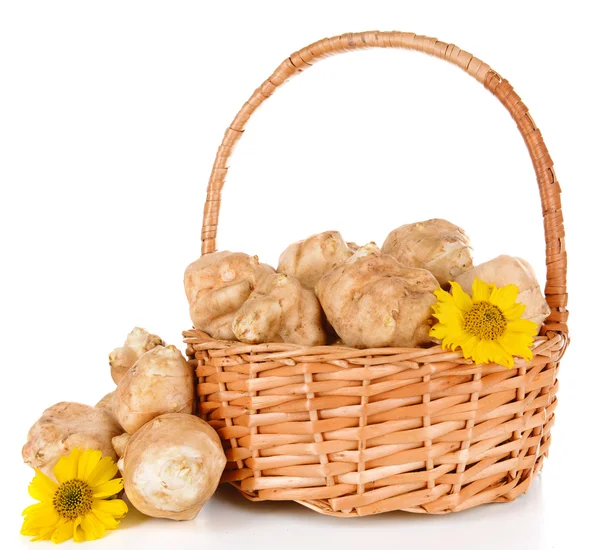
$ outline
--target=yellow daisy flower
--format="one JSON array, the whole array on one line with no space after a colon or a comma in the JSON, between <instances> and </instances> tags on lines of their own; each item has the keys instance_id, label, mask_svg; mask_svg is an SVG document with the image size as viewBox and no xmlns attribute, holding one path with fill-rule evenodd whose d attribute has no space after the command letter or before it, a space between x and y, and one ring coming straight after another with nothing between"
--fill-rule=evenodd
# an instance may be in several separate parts
<instances>
[{"instance_id":1,"label":"yellow daisy flower","mask_svg":"<svg viewBox=\"0 0 600 550\"><path fill-rule=\"evenodd\" d=\"M24 520L20 534L34 537L34 540L51 540L56 544L72 538L77 542L97 539L103 537L107 529L115 529L129 509L124 501L116 498L105 500L119 493L123 487L123 478L114 479L118 469L111 457L103 457L100 451L75 448L69 456L61 457L53 470L57 483L36 468L36 475L29 486L29 495L40 502L27 507L23 512Z\"/></svg>"},{"instance_id":2,"label":"yellow daisy flower","mask_svg":"<svg viewBox=\"0 0 600 550\"><path fill-rule=\"evenodd\" d=\"M532 359L531 345L538 331L536 323L521 318L525 310L525 305L516 302L519 290L518 286L511 284L498 288L492 284L488 284L476 278L472 286L472 297L466 293L457 282L451 282L451 293L438 289L435 294L439 301L433 306L434 315L439 322L433 326L430 332L431 337L441 340L443 347L455 350L460 346L465 357L473 359L476 364L495 363L511 368L514 366L514 356L520 356L528 360Z\"/></svg>"}]
</instances>

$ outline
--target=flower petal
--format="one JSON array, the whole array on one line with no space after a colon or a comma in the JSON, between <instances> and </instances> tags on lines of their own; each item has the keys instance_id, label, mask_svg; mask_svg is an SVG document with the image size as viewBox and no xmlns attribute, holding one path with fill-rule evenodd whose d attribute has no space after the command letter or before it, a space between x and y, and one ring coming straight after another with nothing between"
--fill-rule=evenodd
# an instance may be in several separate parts
<instances>
[{"instance_id":1,"label":"flower petal","mask_svg":"<svg viewBox=\"0 0 600 550\"><path fill-rule=\"evenodd\" d=\"M38 537L31 540L51 540L52 535L56 529L55 525L50 527L47 527L40 530Z\"/></svg>"},{"instance_id":2,"label":"flower petal","mask_svg":"<svg viewBox=\"0 0 600 550\"><path fill-rule=\"evenodd\" d=\"M120 521L109 514L95 510L93 510L92 513L97 520L106 528L104 529L112 530L116 529L119 525Z\"/></svg>"},{"instance_id":3,"label":"flower petal","mask_svg":"<svg viewBox=\"0 0 600 550\"><path fill-rule=\"evenodd\" d=\"M101 538L105 535L105 526L95 517L93 513L87 513L81 521L81 527L84 533L85 540L95 540Z\"/></svg>"},{"instance_id":4,"label":"flower petal","mask_svg":"<svg viewBox=\"0 0 600 550\"><path fill-rule=\"evenodd\" d=\"M58 486L58 485L39 469L36 469L36 475L30 483L28 490L30 496L35 499L41 501L47 500L51 501Z\"/></svg>"},{"instance_id":5,"label":"flower petal","mask_svg":"<svg viewBox=\"0 0 600 550\"><path fill-rule=\"evenodd\" d=\"M519 287L513 284L509 284L499 288L494 287L490 295L489 302L500 308L503 313L508 310L509 310L515 305L519 291Z\"/></svg>"},{"instance_id":6,"label":"flower petal","mask_svg":"<svg viewBox=\"0 0 600 550\"><path fill-rule=\"evenodd\" d=\"M81 453L78 464L77 479L87 482L90 475L94 470L102 458L102 452L94 449L87 449Z\"/></svg>"},{"instance_id":7,"label":"flower petal","mask_svg":"<svg viewBox=\"0 0 600 550\"><path fill-rule=\"evenodd\" d=\"M490 296L492 291L495 287L495 285L490 285L482 281L476 277L472 285L472 298L473 302L489 301Z\"/></svg>"},{"instance_id":8,"label":"flower petal","mask_svg":"<svg viewBox=\"0 0 600 550\"><path fill-rule=\"evenodd\" d=\"M114 495L120 492L123 488L123 478L117 478L104 483L93 488L94 492L93 497L97 499L103 499Z\"/></svg>"},{"instance_id":9,"label":"flower petal","mask_svg":"<svg viewBox=\"0 0 600 550\"><path fill-rule=\"evenodd\" d=\"M435 298L436 297L437 298L439 303L449 303L453 302L453 300L452 295L448 292L440 288L439 288L434 291Z\"/></svg>"},{"instance_id":10,"label":"flower petal","mask_svg":"<svg viewBox=\"0 0 600 550\"><path fill-rule=\"evenodd\" d=\"M457 306L463 313L472 308L473 302L471 298L462 288L458 283L454 282L450 282L452 290L452 295Z\"/></svg>"},{"instance_id":11,"label":"flower petal","mask_svg":"<svg viewBox=\"0 0 600 550\"><path fill-rule=\"evenodd\" d=\"M74 448L68 456L61 457L55 466L53 471L55 476L59 483L65 483L63 482L77 478L79 458L81 454L81 450L78 448Z\"/></svg>"},{"instance_id":12,"label":"flower petal","mask_svg":"<svg viewBox=\"0 0 600 550\"><path fill-rule=\"evenodd\" d=\"M439 323L437 323L430 329L429 336L436 339L443 340L446 336L448 333L448 327Z\"/></svg>"},{"instance_id":13,"label":"flower petal","mask_svg":"<svg viewBox=\"0 0 600 550\"><path fill-rule=\"evenodd\" d=\"M31 513L33 513L37 511L52 506L47 502L38 502L36 503L31 505L25 508L22 513L22 516L25 516Z\"/></svg>"},{"instance_id":14,"label":"flower petal","mask_svg":"<svg viewBox=\"0 0 600 550\"><path fill-rule=\"evenodd\" d=\"M34 537L31 541L45 540L49 540L51 536L55 529L55 525L51 525L53 526L38 528L27 527L23 526L20 532L21 535Z\"/></svg>"},{"instance_id":15,"label":"flower petal","mask_svg":"<svg viewBox=\"0 0 600 550\"><path fill-rule=\"evenodd\" d=\"M525 319L517 319L519 320L510 321L508 322L505 333L519 332L530 335L533 343L533 337L537 335L538 331L537 325L533 321Z\"/></svg>"},{"instance_id":16,"label":"flower petal","mask_svg":"<svg viewBox=\"0 0 600 550\"><path fill-rule=\"evenodd\" d=\"M85 534L82 527L81 528L82 517L78 517L74 520L73 525L73 538L75 542L81 542L85 540Z\"/></svg>"},{"instance_id":17,"label":"flower petal","mask_svg":"<svg viewBox=\"0 0 600 550\"><path fill-rule=\"evenodd\" d=\"M92 505L92 510L112 515L114 517L119 519L125 516L128 511L128 506L123 500L119 499L112 499L108 500L95 500Z\"/></svg>"},{"instance_id":18,"label":"flower petal","mask_svg":"<svg viewBox=\"0 0 600 550\"><path fill-rule=\"evenodd\" d=\"M31 527L26 527L23 525L20 531L20 534L24 536L37 536L39 531L38 529L30 528Z\"/></svg>"},{"instance_id":19,"label":"flower petal","mask_svg":"<svg viewBox=\"0 0 600 550\"><path fill-rule=\"evenodd\" d=\"M118 468L110 456L104 456L97 464L95 468L88 477L87 481L91 487L95 487L111 480L118 473Z\"/></svg>"},{"instance_id":20,"label":"flower petal","mask_svg":"<svg viewBox=\"0 0 600 550\"><path fill-rule=\"evenodd\" d=\"M462 347L462 344L467 341L471 337L468 333L458 330L460 331L449 331L446 337L443 342L444 347L452 349L452 351L456 351L457 347Z\"/></svg>"},{"instance_id":21,"label":"flower petal","mask_svg":"<svg viewBox=\"0 0 600 550\"><path fill-rule=\"evenodd\" d=\"M445 322L449 319L455 319L464 322L463 312L459 308L453 300L445 303L437 302L432 308L433 312L433 316Z\"/></svg>"},{"instance_id":22,"label":"flower petal","mask_svg":"<svg viewBox=\"0 0 600 550\"><path fill-rule=\"evenodd\" d=\"M66 541L73 537L73 521L66 521L58 526L52 535L51 539L53 543L61 543Z\"/></svg>"},{"instance_id":23,"label":"flower petal","mask_svg":"<svg viewBox=\"0 0 600 550\"><path fill-rule=\"evenodd\" d=\"M531 336L524 333L506 331L498 340L498 343L503 347L506 352L513 356L519 356L531 361L532 357L533 357L530 345L534 342Z\"/></svg>"},{"instance_id":24,"label":"flower petal","mask_svg":"<svg viewBox=\"0 0 600 550\"><path fill-rule=\"evenodd\" d=\"M480 340L476 336L472 336L460 345L462 350L463 350L463 354L465 358L472 358L474 350Z\"/></svg>"},{"instance_id":25,"label":"flower petal","mask_svg":"<svg viewBox=\"0 0 600 550\"><path fill-rule=\"evenodd\" d=\"M442 346L447 349L450 348L455 349L459 342L465 340L470 336L459 327L445 325L441 323L438 323L432 327L429 334L431 337L442 341Z\"/></svg>"},{"instance_id":26,"label":"flower petal","mask_svg":"<svg viewBox=\"0 0 600 550\"><path fill-rule=\"evenodd\" d=\"M25 509L24 514L26 514L23 521L23 527L37 529L54 525L61 519L51 503L44 502L29 507Z\"/></svg>"},{"instance_id":27,"label":"flower petal","mask_svg":"<svg viewBox=\"0 0 600 550\"><path fill-rule=\"evenodd\" d=\"M504 317L509 321L520 319L525 312L526 308L524 304L519 303L515 303L512 307L504 311L503 312Z\"/></svg>"},{"instance_id":28,"label":"flower petal","mask_svg":"<svg viewBox=\"0 0 600 550\"><path fill-rule=\"evenodd\" d=\"M473 348L473 358L474 362L478 365L485 364L489 363L488 356L488 352L485 340L479 340Z\"/></svg>"},{"instance_id":29,"label":"flower petal","mask_svg":"<svg viewBox=\"0 0 600 550\"><path fill-rule=\"evenodd\" d=\"M501 344L497 341L490 341L488 345L488 352L490 361L503 366L510 368L514 367L514 359L512 355L505 350Z\"/></svg>"},{"instance_id":30,"label":"flower petal","mask_svg":"<svg viewBox=\"0 0 600 550\"><path fill-rule=\"evenodd\" d=\"M441 323L449 325L454 325L461 328L464 324L464 317L462 311L458 309L455 305L445 305L442 311L432 313L434 317Z\"/></svg>"},{"instance_id":31,"label":"flower petal","mask_svg":"<svg viewBox=\"0 0 600 550\"><path fill-rule=\"evenodd\" d=\"M51 537L56 527L52 526L51 527L47 527L40 529L39 530L35 535L35 537L31 540L33 541L46 540L50 540Z\"/></svg>"}]
</instances>

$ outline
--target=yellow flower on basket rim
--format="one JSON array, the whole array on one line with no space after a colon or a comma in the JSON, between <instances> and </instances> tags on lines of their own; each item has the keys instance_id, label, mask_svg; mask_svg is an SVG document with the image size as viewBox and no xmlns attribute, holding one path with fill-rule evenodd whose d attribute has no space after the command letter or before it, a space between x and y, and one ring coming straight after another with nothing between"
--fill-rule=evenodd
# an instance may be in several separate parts
<instances>
[{"instance_id":1,"label":"yellow flower on basket rim","mask_svg":"<svg viewBox=\"0 0 600 550\"><path fill-rule=\"evenodd\" d=\"M532 359L531 345L538 331L537 326L532 320L521 319L526 306L516 301L519 290L517 285L511 284L498 288L494 285L486 283L476 278L472 286L472 293L470 297L457 282L451 282L451 293L440 289L434 292L439 301L433 307L433 315L438 321L429 332L431 337L441 340L443 347L455 350L460 347L465 357L470 358L477 364L496 363L510 368L514 367L514 356L520 356L528 360Z\"/></svg>"},{"instance_id":2,"label":"yellow flower on basket rim","mask_svg":"<svg viewBox=\"0 0 600 550\"><path fill-rule=\"evenodd\" d=\"M29 486L29 495L40 502L27 507L23 512L24 518L21 535L36 537L32 540L51 540L57 544L72 538L77 542L97 539L103 537L107 529L115 529L128 510L126 503L122 500L114 498L123 488L123 478L114 479L118 469L111 457L103 457L100 451L75 448L69 455L60 458L53 471L58 483L36 468L36 474Z\"/></svg>"}]
</instances>

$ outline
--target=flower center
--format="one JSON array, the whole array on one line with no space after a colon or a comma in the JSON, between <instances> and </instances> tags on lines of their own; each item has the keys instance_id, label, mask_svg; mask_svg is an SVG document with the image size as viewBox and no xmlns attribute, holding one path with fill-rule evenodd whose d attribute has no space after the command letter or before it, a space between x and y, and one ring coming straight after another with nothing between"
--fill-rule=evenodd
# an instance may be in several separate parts
<instances>
[{"instance_id":1,"label":"flower center","mask_svg":"<svg viewBox=\"0 0 600 550\"><path fill-rule=\"evenodd\" d=\"M62 517L69 520L73 520L80 516L83 516L92 510L93 496L93 492L91 487L85 482L77 479L73 479L60 484L55 493L53 499L53 505L58 514Z\"/></svg>"},{"instance_id":2,"label":"flower center","mask_svg":"<svg viewBox=\"0 0 600 550\"><path fill-rule=\"evenodd\" d=\"M478 302L473 305L470 310L465 313L464 318L464 329L471 334L483 340L494 340L503 334L507 326L507 321L499 307L488 302Z\"/></svg>"}]
</instances>

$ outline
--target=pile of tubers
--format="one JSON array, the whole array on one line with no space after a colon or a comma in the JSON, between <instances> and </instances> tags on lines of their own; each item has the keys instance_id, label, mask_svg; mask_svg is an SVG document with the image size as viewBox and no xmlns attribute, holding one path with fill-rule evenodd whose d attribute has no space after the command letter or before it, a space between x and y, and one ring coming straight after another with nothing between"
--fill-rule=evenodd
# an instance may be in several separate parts
<instances>
[{"instance_id":1,"label":"pile of tubers","mask_svg":"<svg viewBox=\"0 0 600 550\"><path fill-rule=\"evenodd\" d=\"M124 479L125 492L132 505L145 515L176 520L192 520L216 489L226 464L226 458L218 435L208 423L193 415L196 395L193 369L175 346L165 344L162 338L136 327L128 336L123 346L114 350L109 357L112 378L117 384L116 389L102 398L94 407L72 402L61 402L45 410L40 418L31 428L22 452L25 463L53 478L53 468L61 457L69 454L75 447L98 450L115 460Z\"/></svg>"},{"instance_id":2,"label":"pile of tubers","mask_svg":"<svg viewBox=\"0 0 600 550\"><path fill-rule=\"evenodd\" d=\"M184 282L193 326L215 339L234 340L249 344L276 342L313 346L336 343L357 348L393 347L409 348L433 346L436 342L428 335L433 322L431 306L436 303L435 291L439 288L450 289L450 281L456 281L468 292L476 277L498 286L517 284L520 290L518 301L526 305L524 318L533 320L540 327L550 311L530 264L519 258L504 255L474 267L470 240L464 230L446 220L433 219L401 226L391 232L380 249L373 242L361 247L345 241L338 231L327 231L292 244L282 252L277 269L259 262L258 257L224 251L207 254L187 267Z\"/></svg>"},{"instance_id":3,"label":"pile of tubers","mask_svg":"<svg viewBox=\"0 0 600 550\"><path fill-rule=\"evenodd\" d=\"M462 229L446 220L434 219L399 227L390 233L380 249L374 242L361 246L345 241L338 231L326 231L290 245L281 255L277 269L259 262L258 256L222 251L203 256L188 266L183 280L193 326L215 339L237 341L247 344L286 343L305 346L342 345L358 348L399 347L403 348L428 347L436 343L430 336L436 289L448 289L454 280L468 291L476 277L499 287L511 283L519 286L517 301L526 306L523 318L532 320L540 328L550 311L530 265L520 258L503 255L474 267L470 239ZM192 520L215 491L227 462L218 434L210 425L194 415L195 380L192 368L175 346L165 344L162 338L136 327L109 357L111 375L117 389L103 397L94 407L65 401L46 409L30 430L22 453L26 463L52 477L55 464L75 447L98 450L117 461L127 496L134 508L149 516L179 520Z\"/></svg>"}]
</instances>

